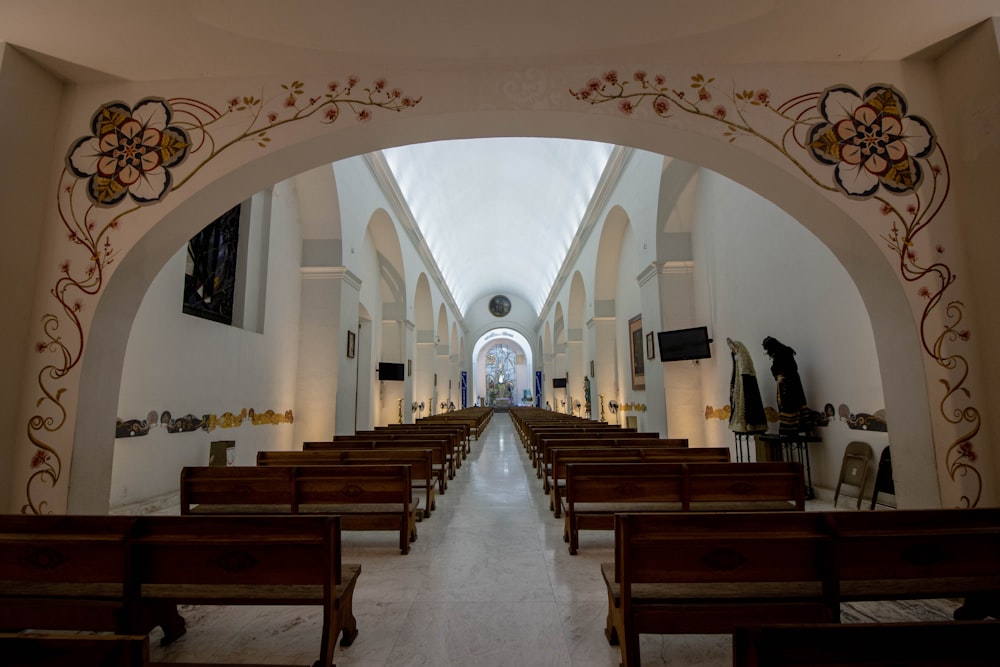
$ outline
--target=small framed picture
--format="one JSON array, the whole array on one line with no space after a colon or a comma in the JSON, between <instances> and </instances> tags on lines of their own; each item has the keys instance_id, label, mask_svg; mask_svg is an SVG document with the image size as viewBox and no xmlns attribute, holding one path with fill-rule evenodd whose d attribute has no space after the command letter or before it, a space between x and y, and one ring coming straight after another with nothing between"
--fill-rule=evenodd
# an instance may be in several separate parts
<instances>
[{"instance_id":1,"label":"small framed picture","mask_svg":"<svg viewBox=\"0 0 1000 667\"><path fill-rule=\"evenodd\" d=\"M594 360L590 360L590 376L591 378L595 377L595 364Z\"/></svg>"},{"instance_id":2,"label":"small framed picture","mask_svg":"<svg viewBox=\"0 0 1000 667\"><path fill-rule=\"evenodd\" d=\"M646 357L650 360L654 359L655 355L655 349L654 336L653 332L648 332L646 335Z\"/></svg>"},{"instance_id":3,"label":"small framed picture","mask_svg":"<svg viewBox=\"0 0 1000 667\"><path fill-rule=\"evenodd\" d=\"M356 354L356 334L352 331L349 330L347 333L346 356L349 358L355 358Z\"/></svg>"},{"instance_id":4,"label":"small framed picture","mask_svg":"<svg viewBox=\"0 0 1000 667\"><path fill-rule=\"evenodd\" d=\"M634 317L629 320L629 339L631 363L631 370L632 388L635 390L641 390L645 389L644 375L644 359L642 347L643 337L641 314Z\"/></svg>"},{"instance_id":5,"label":"small framed picture","mask_svg":"<svg viewBox=\"0 0 1000 667\"><path fill-rule=\"evenodd\" d=\"M408 358L407 363L407 375L408 377L412 375L412 360Z\"/></svg>"}]
</instances>

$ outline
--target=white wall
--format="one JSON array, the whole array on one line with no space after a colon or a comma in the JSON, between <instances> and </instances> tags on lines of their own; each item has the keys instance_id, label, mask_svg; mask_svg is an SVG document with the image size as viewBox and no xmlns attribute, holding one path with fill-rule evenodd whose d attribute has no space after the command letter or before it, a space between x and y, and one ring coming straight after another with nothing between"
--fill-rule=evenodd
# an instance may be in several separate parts
<instances>
[{"instance_id":1,"label":"white wall","mask_svg":"<svg viewBox=\"0 0 1000 667\"><path fill-rule=\"evenodd\" d=\"M271 199L271 220L266 259L266 300L263 333L227 326L181 313L186 249L181 248L159 273L146 294L133 325L125 357L118 410L119 419L145 418L149 412L169 411L173 416L238 413L245 409L261 413L271 409L280 414L294 407L299 314L301 240L292 188L287 182L275 185ZM291 449L292 423L254 425L246 418L239 427L170 434L161 425L150 429L149 435L116 440L110 503L112 509L177 492L180 468L190 465L207 465L210 441L236 440L236 465L254 465L258 449ZM250 206L260 211L267 193L255 196Z\"/></svg>"},{"instance_id":2,"label":"white wall","mask_svg":"<svg viewBox=\"0 0 1000 667\"><path fill-rule=\"evenodd\" d=\"M872 412L886 407L869 316L855 286L834 256L803 226L769 202L718 174L703 169L699 176L692 243L695 263L695 303L697 324L707 324L714 338L712 359L700 361L706 405L720 408L728 404L732 364L725 337L744 342L751 353L765 406L776 407L776 386L761 341L768 335L795 349L799 372L811 409L822 411L825 403L846 404L852 412ZM846 422L836 419L829 426L815 429L824 442L810 447L813 485L832 489L837 484L844 448L853 439L870 443L876 460L870 472L870 487L881 450L888 442L888 434L848 429ZM725 420L709 419L706 428L708 445L732 445L733 437Z\"/></svg>"}]
</instances>

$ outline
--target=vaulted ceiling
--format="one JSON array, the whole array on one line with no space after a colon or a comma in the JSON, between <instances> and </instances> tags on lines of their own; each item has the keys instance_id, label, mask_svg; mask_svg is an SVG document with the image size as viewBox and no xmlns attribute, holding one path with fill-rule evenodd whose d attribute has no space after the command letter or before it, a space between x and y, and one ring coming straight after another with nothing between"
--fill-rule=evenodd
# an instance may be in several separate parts
<instances>
[{"instance_id":1,"label":"vaulted ceiling","mask_svg":"<svg viewBox=\"0 0 1000 667\"><path fill-rule=\"evenodd\" d=\"M70 83L166 81L195 78L293 76L302 71L378 71L398 63L456 74L497 66L518 67L540 62L632 62L645 56L676 63L846 63L928 57L955 35L1000 12L1000 0L841 0L837 3L805 0L640 0L619 5L600 0L508 0L500 4L463 0L332 2L325 0L179 0L168 3L142 0L125 5L109 0L0 0L0 40L14 45ZM384 156L460 312L494 292L522 297L539 312L543 306L613 148L605 144L552 139L500 138L429 143L384 150Z\"/></svg>"}]
</instances>

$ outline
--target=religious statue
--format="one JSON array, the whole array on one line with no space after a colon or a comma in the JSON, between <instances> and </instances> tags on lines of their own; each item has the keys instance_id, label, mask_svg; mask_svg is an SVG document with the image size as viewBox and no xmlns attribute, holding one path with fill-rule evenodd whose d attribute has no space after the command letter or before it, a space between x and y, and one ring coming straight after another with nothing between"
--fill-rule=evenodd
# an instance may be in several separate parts
<instances>
[{"instance_id":1,"label":"religious statue","mask_svg":"<svg viewBox=\"0 0 1000 667\"><path fill-rule=\"evenodd\" d=\"M730 411L729 429L738 433L763 433L767 431L768 426L752 359L748 350L742 342L726 338L731 353L733 364L730 393Z\"/></svg>"},{"instance_id":2,"label":"religious statue","mask_svg":"<svg viewBox=\"0 0 1000 667\"><path fill-rule=\"evenodd\" d=\"M781 343L768 335L763 341L763 348L772 360L771 372L777 383L777 398L779 417L779 434L786 435L798 434L811 431L814 425L813 413L808 406L797 368L794 349Z\"/></svg>"}]
</instances>

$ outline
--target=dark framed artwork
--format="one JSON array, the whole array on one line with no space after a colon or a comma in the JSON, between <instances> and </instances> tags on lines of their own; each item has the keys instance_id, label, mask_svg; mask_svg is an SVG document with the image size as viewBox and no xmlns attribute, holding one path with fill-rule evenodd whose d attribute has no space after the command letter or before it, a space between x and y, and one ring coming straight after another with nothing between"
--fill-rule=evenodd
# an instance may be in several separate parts
<instances>
[{"instance_id":1,"label":"dark framed artwork","mask_svg":"<svg viewBox=\"0 0 1000 667\"><path fill-rule=\"evenodd\" d=\"M356 354L356 334L352 331L349 330L347 333L346 356L349 358L355 358Z\"/></svg>"},{"instance_id":2,"label":"dark framed artwork","mask_svg":"<svg viewBox=\"0 0 1000 667\"><path fill-rule=\"evenodd\" d=\"M590 360L590 376L591 378L595 377L595 364L594 360Z\"/></svg>"},{"instance_id":3,"label":"dark framed artwork","mask_svg":"<svg viewBox=\"0 0 1000 667\"><path fill-rule=\"evenodd\" d=\"M629 319L630 364L632 385L632 390L645 390L644 373L643 336L641 314Z\"/></svg>"},{"instance_id":4,"label":"dark framed artwork","mask_svg":"<svg viewBox=\"0 0 1000 667\"><path fill-rule=\"evenodd\" d=\"M241 208L238 204L212 222L188 241L182 310L186 314L228 325L233 325L233 309L237 279L237 262Z\"/></svg>"},{"instance_id":5,"label":"dark framed artwork","mask_svg":"<svg viewBox=\"0 0 1000 667\"><path fill-rule=\"evenodd\" d=\"M654 337L653 332L648 332L645 339L646 341L646 358L650 360L654 359L655 354L655 350Z\"/></svg>"},{"instance_id":6,"label":"dark framed artwork","mask_svg":"<svg viewBox=\"0 0 1000 667\"><path fill-rule=\"evenodd\" d=\"M412 375L412 360L408 358L407 363L407 375L408 377Z\"/></svg>"}]
</instances>

